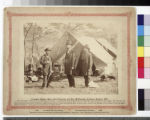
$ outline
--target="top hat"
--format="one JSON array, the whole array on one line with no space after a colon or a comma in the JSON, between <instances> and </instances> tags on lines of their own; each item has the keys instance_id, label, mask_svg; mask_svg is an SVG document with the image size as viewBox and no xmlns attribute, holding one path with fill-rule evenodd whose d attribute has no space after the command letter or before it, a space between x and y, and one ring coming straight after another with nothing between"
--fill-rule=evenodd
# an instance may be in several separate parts
<instances>
[{"instance_id":1,"label":"top hat","mask_svg":"<svg viewBox=\"0 0 150 120\"><path fill-rule=\"evenodd\" d=\"M46 48L45 51L51 51L51 49L50 48Z\"/></svg>"}]
</instances>

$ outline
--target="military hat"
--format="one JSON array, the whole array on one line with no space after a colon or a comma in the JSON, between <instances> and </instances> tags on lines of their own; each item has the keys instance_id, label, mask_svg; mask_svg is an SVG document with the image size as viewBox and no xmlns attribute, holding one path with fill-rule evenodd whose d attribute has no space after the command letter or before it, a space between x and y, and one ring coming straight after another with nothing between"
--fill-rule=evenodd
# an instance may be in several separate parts
<instances>
[{"instance_id":1,"label":"military hat","mask_svg":"<svg viewBox=\"0 0 150 120\"><path fill-rule=\"evenodd\" d=\"M46 48L45 51L51 51L51 49L50 48Z\"/></svg>"}]
</instances>

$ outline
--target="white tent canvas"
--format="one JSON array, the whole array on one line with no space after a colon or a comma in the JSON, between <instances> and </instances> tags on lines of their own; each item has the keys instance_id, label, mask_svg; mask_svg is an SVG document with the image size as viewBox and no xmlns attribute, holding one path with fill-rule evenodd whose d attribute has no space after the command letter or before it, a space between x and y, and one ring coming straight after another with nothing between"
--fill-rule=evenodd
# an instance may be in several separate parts
<instances>
[{"instance_id":1,"label":"white tent canvas","mask_svg":"<svg viewBox=\"0 0 150 120\"><path fill-rule=\"evenodd\" d=\"M88 44L90 48L90 52L92 53L93 57L93 62L96 67L96 69L98 69L102 67L106 67L111 64L113 60L113 56L110 55L107 50L103 48L104 47L100 45L94 38L83 36L78 37L69 32L67 33L69 34L65 34L69 36L67 37L69 41L70 40L74 42L74 43L72 47L72 48L76 55L76 60L78 63L79 55L80 57L80 52L82 49L84 45ZM65 56L65 52L57 61L59 61L59 63L63 63L62 62ZM77 66L77 62L76 64Z\"/></svg>"}]
</instances>

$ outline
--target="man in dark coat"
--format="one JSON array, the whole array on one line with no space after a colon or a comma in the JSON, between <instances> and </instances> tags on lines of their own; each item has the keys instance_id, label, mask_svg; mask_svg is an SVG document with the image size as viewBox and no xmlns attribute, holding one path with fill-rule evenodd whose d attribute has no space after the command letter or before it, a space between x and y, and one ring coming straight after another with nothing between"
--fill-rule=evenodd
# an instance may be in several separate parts
<instances>
[{"instance_id":1,"label":"man in dark coat","mask_svg":"<svg viewBox=\"0 0 150 120\"><path fill-rule=\"evenodd\" d=\"M89 81L89 76L92 66L92 61L93 63L91 52L90 54L90 49L88 45L85 45L82 51L81 52L78 64L78 68L81 76L82 75L83 75L85 80L85 86L88 87Z\"/></svg>"},{"instance_id":2,"label":"man in dark coat","mask_svg":"<svg viewBox=\"0 0 150 120\"><path fill-rule=\"evenodd\" d=\"M52 51L48 48L45 49L45 54L41 57L40 62L43 67L43 74L44 78L43 81L42 88L50 86L49 85L49 81L50 83L49 78L51 78L52 70L52 60L50 56L50 51Z\"/></svg>"},{"instance_id":3,"label":"man in dark coat","mask_svg":"<svg viewBox=\"0 0 150 120\"><path fill-rule=\"evenodd\" d=\"M71 42L68 42L67 45L67 51L65 57L64 65L65 71L65 73L67 76L69 84L69 87L75 87L74 73L75 65L75 55L73 51L71 49L72 45Z\"/></svg>"}]
</instances>

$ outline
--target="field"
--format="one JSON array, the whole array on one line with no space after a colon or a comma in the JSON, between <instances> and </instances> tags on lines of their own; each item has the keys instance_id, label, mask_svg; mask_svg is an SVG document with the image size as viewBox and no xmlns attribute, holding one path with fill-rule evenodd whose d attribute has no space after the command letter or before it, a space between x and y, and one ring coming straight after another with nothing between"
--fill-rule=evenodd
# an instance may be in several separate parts
<instances>
[{"instance_id":1,"label":"field","mask_svg":"<svg viewBox=\"0 0 150 120\"><path fill-rule=\"evenodd\" d=\"M42 79L37 82L29 82L24 84L25 94L117 94L118 92L118 84L117 80L109 80L101 81L100 78L96 77L91 77L90 79L99 87L95 88L92 87L86 88L84 82L84 78L82 77L75 77L75 81L76 87L74 88L70 88L68 85L68 81L67 79L63 79L59 81L55 81L51 82L50 86L47 88L41 89L42 81Z\"/></svg>"}]
</instances>

